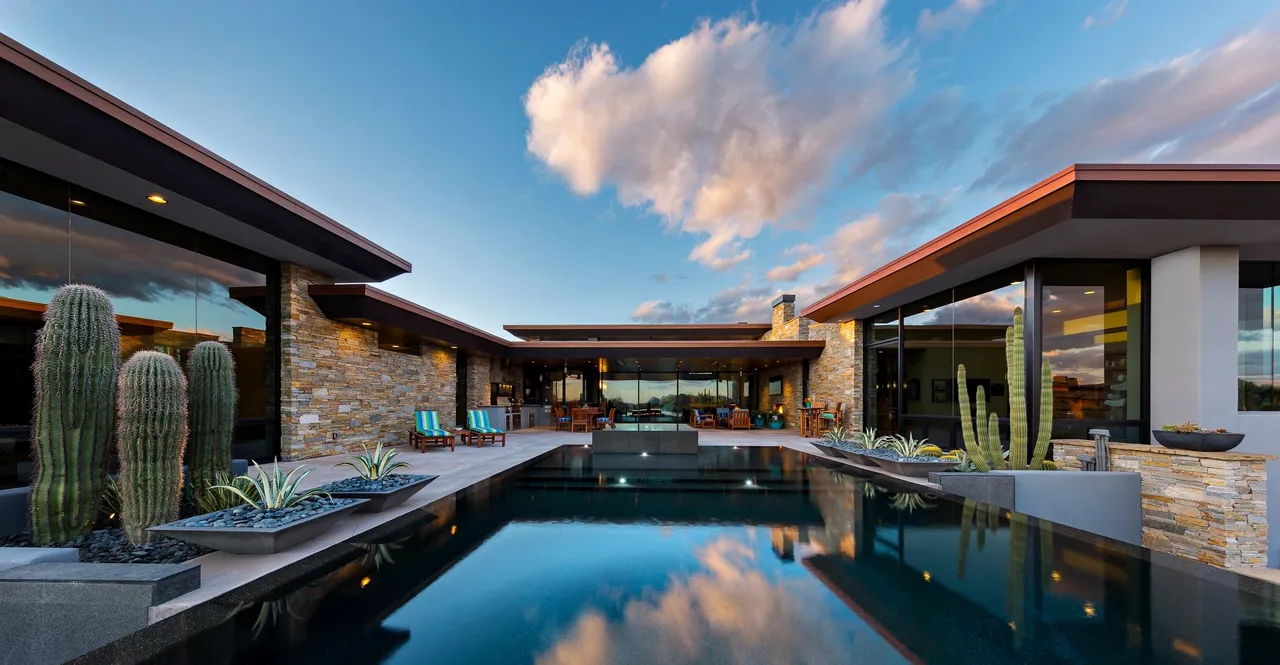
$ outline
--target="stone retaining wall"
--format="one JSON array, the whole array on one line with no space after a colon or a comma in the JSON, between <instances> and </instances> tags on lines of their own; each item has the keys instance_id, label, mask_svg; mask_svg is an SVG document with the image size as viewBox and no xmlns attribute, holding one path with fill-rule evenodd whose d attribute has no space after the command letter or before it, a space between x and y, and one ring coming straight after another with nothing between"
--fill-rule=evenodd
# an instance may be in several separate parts
<instances>
[{"instance_id":1,"label":"stone retaining wall","mask_svg":"<svg viewBox=\"0 0 1280 665\"><path fill-rule=\"evenodd\" d=\"M1226 568L1265 568L1267 563L1266 455L1231 453L1203 453L1166 448L1162 446L1112 443L1110 464L1113 470L1139 472L1142 479L1143 543L1148 548L1179 555ZM1054 459L1060 468L1069 471L1081 471L1080 455L1093 455L1093 441L1064 440L1054 442Z\"/></svg>"},{"instance_id":2,"label":"stone retaining wall","mask_svg":"<svg viewBox=\"0 0 1280 665\"><path fill-rule=\"evenodd\" d=\"M446 428L454 425L457 381L455 351L425 344L416 354L380 349L376 331L327 319L307 292L309 284L332 283L325 274L283 263L281 285L281 457L294 460L360 450L361 443L372 447L380 441L390 444L407 443L415 409L435 409Z\"/></svg>"}]
</instances>

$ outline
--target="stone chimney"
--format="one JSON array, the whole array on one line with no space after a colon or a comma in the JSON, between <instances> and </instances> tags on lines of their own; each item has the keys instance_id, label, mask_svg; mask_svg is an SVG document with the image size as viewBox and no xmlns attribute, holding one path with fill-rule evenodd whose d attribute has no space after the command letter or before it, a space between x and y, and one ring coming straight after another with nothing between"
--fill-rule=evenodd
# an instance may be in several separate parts
<instances>
[{"instance_id":1,"label":"stone chimney","mask_svg":"<svg viewBox=\"0 0 1280 665\"><path fill-rule=\"evenodd\" d=\"M772 304L772 327L775 331L788 321L795 317L796 313L795 308L795 295L791 294L784 294L775 299Z\"/></svg>"}]
</instances>

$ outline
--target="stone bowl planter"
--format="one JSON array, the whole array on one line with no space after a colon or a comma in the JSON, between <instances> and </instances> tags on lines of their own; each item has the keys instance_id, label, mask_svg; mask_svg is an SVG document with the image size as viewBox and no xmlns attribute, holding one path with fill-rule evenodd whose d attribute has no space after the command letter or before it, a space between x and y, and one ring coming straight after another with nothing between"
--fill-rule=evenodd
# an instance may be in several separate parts
<instances>
[{"instance_id":1,"label":"stone bowl planter","mask_svg":"<svg viewBox=\"0 0 1280 665\"><path fill-rule=\"evenodd\" d=\"M342 518L360 508L368 499L345 499L343 504L316 515L278 526L263 528L247 526L190 526L201 518L219 514L212 513L149 528L148 531L175 538L213 549L235 554L273 554L310 540L328 531Z\"/></svg>"},{"instance_id":2,"label":"stone bowl planter","mask_svg":"<svg viewBox=\"0 0 1280 665\"><path fill-rule=\"evenodd\" d=\"M956 461L929 461L897 460L880 457L869 456L869 459L873 460L875 464L895 474L911 477L926 477L931 473L948 471L956 466Z\"/></svg>"},{"instance_id":3,"label":"stone bowl planter","mask_svg":"<svg viewBox=\"0 0 1280 665\"><path fill-rule=\"evenodd\" d=\"M1155 440L1162 445L1169 448L1201 452L1225 452L1233 449L1241 443L1245 435L1241 433L1181 433L1162 430L1152 430L1152 435Z\"/></svg>"},{"instance_id":4,"label":"stone bowl planter","mask_svg":"<svg viewBox=\"0 0 1280 665\"><path fill-rule=\"evenodd\" d=\"M334 498L366 499L355 511L364 513L379 512L399 505L439 477L438 475L404 474L391 474L386 478L407 477L412 479L389 489L368 489L369 482L357 477L327 484L319 488ZM358 489L363 485L366 489Z\"/></svg>"},{"instance_id":5,"label":"stone bowl planter","mask_svg":"<svg viewBox=\"0 0 1280 665\"><path fill-rule=\"evenodd\" d=\"M866 466L876 466L875 457L862 452L845 449L839 449L839 453L844 457L856 463Z\"/></svg>"}]
</instances>

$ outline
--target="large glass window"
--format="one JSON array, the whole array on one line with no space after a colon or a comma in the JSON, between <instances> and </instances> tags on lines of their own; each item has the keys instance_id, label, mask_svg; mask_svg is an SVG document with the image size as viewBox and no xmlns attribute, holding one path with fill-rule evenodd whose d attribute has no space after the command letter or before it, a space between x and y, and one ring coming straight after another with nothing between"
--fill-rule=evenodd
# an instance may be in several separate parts
<instances>
[{"instance_id":1,"label":"large glass window","mask_svg":"<svg viewBox=\"0 0 1280 665\"><path fill-rule=\"evenodd\" d=\"M633 418L631 414L636 410L636 406L639 400L639 375L635 373L604 373L602 377L602 391L607 408L617 409L616 417L628 422Z\"/></svg>"},{"instance_id":2,"label":"large glass window","mask_svg":"<svg viewBox=\"0 0 1280 665\"><path fill-rule=\"evenodd\" d=\"M121 331L122 361L143 348L168 353L185 366L187 352L201 341L219 341L229 346L237 364L239 419L233 455L267 459L275 454L274 430L265 423L274 403L274 369L268 369L265 305L259 297L249 305L231 297L233 287L265 286L268 262L247 252L229 252L225 243L200 235L135 207L74 188L49 176L0 160L0 380L13 389L0 404L0 483L23 483L29 470L27 441L34 388L31 370L36 332L42 324L42 312L56 289L69 282L99 286L111 296ZM255 269L228 261L244 261Z\"/></svg>"},{"instance_id":3,"label":"large glass window","mask_svg":"<svg viewBox=\"0 0 1280 665\"><path fill-rule=\"evenodd\" d=\"M1038 266L1042 276L1041 298L1042 356L1052 367L1054 406L1054 438L1087 438L1090 427L1110 428L1113 440L1134 442L1142 439L1142 271L1141 266L1120 262L1059 261L1044 262Z\"/></svg>"},{"instance_id":4,"label":"large glass window","mask_svg":"<svg viewBox=\"0 0 1280 665\"><path fill-rule=\"evenodd\" d=\"M868 323L869 332L867 336L869 343L865 356L864 373L864 415L866 426L876 429L878 433L884 435L896 433L898 414L898 314L897 308L871 319Z\"/></svg>"},{"instance_id":5,"label":"large glass window","mask_svg":"<svg viewBox=\"0 0 1280 665\"><path fill-rule=\"evenodd\" d=\"M676 373L644 372L640 374L638 405L644 408L652 418L675 422L678 416L677 407L677 377Z\"/></svg>"},{"instance_id":6,"label":"large glass window","mask_svg":"<svg viewBox=\"0 0 1280 665\"><path fill-rule=\"evenodd\" d=\"M1280 410L1280 397L1277 393L1276 343L1277 336L1276 291L1280 284L1280 264L1269 262L1245 262L1240 265L1239 275L1238 376L1238 408L1242 411L1259 411Z\"/></svg>"}]
</instances>

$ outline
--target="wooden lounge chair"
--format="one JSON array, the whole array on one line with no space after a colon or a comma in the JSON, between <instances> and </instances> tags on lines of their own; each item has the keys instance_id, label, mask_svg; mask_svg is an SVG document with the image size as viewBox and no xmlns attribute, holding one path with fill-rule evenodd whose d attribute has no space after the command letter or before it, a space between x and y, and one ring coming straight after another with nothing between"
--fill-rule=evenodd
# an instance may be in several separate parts
<instances>
[{"instance_id":1,"label":"wooden lounge chair","mask_svg":"<svg viewBox=\"0 0 1280 665\"><path fill-rule=\"evenodd\" d=\"M714 428L716 423L714 414L703 414L697 409L691 410L691 420L690 425L695 428Z\"/></svg>"},{"instance_id":2,"label":"wooden lounge chair","mask_svg":"<svg viewBox=\"0 0 1280 665\"><path fill-rule=\"evenodd\" d=\"M731 412L729 420L729 427L731 430L744 429L750 430L751 426L749 410L743 409L736 409Z\"/></svg>"},{"instance_id":3,"label":"wooden lounge chair","mask_svg":"<svg viewBox=\"0 0 1280 665\"><path fill-rule=\"evenodd\" d=\"M614 421L616 414L616 408L611 408L608 413L608 416L600 416L595 418L595 428L598 429L612 428L616 429L616 425Z\"/></svg>"},{"instance_id":4,"label":"wooden lounge chair","mask_svg":"<svg viewBox=\"0 0 1280 665\"><path fill-rule=\"evenodd\" d=\"M455 447L455 438L452 432L448 431L441 425L437 412L433 410L415 411L415 427L410 433L410 443L417 449L424 452L428 443L436 443L449 446L451 453Z\"/></svg>"},{"instance_id":5,"label":"wooden lounge chair","mask_svg":"<svg viewBox=\"0 0 1280 665\"><path fill-rule=\"evenodd\" d=\"M467 411L469 438L479 447L485 442L499 443L505 448L505 431L491 426L488 414L485 410L476 409Z\"/></svg>"}]
</instances>

